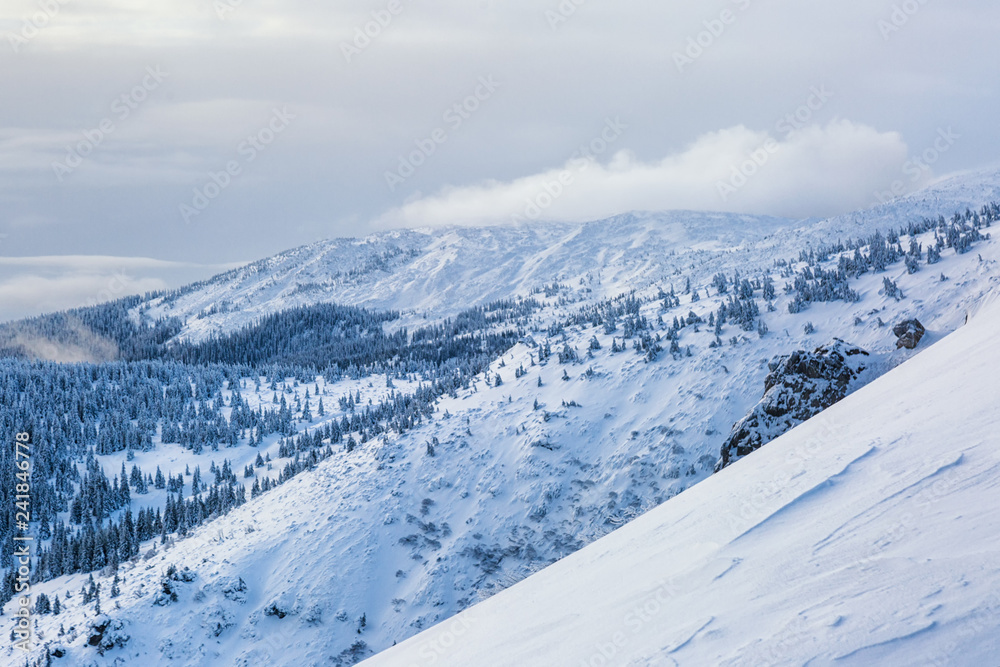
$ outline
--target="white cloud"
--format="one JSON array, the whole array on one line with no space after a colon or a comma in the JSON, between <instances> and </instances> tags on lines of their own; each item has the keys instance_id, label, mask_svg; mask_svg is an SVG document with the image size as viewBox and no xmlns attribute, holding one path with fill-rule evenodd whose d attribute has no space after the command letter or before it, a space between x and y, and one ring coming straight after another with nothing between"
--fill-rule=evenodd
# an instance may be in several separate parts
<instances>
[{"instance_id":1,"label":"white cloud","mask_svg":"<svg viewBox=\"0 0 1000 667\"><path fill-rule=\"evenodd\" d=\"M384 226L424 226L458 224L481 224L533 219L568 220L592 220L630 210L716 210L800 217L829 215L873 204L876 192L898 178L909 151L900 135L839 119L824 126L807 126L781 137L737 126L703 135L683 151L652 162L642 162L623 150L607 161L571 159L560 167L507 182L491 181L463 187L450 187L387 212L378 222Z\"/></svg>"},{"instance_id":2,"label":"white cloud","mask_svg":"<svg viewBox=\"0 0 1000 667\"><path fill-rule=\"evenodd\" d=\"M241 266L246 262L231 263L208 266L190 262L170 261L144 257L123 257L96 255L51 255L46 256L0 257L0 266L34 267L74 271L94 271L107 273L116 269L123 270L201 268L211 268L222 271Z\"/></svg>"},{"instance_id":3,"label":"white cloud","mask_svg":"<svg viewBox=\"0 0 1000 667\"><path fill-rule=\"evenodd\" d=\"M140 257L82 256L36 256L32 257L0 257L0 321L101 303L130 295L162 290L211 273L220 272L243 264L202 265L186 262L173 262Z\"/></svg>"},{"instance_id":4,"label":"white cloud","mask_svg":"<svg viewBox=\"0 0 1000 667\"><path fill-rule=\"evenodd\" d=\"M162 289L167 285L161 279L132 277L126 272L114 273L68 272L59 275L19 274L4 280L0 280L0 301L3 305L0 311L0 319L12 318L25 315L60 310L94 304L133 294Z\"/></svg>"},{"instance_id":5,"label":"white cloud","mask_svg":"<svg viewBox=\"0 0 1000 667\"><path fill-rule=\"evenodd\" d=\"M324 236L363 235L388 207L401 207L389 217L420 224L509 218L537 191L539 173L560 166L605 116L621 115L631 128L573 189L596 191L562 196L544 217L598 217L633 207L727 208L802 214L845 209L908 175L892 164L893 180L869 177L888 158L864 163L855 174L835 163L836 188L802 181L828 178L821 160L799 173L794 154L827 159L837 148L830 139L812 154L804 138L735 195L721 202L713 182L731 166L693 154L694 148L721 141L734 157L753 146L760 133L738 128L773 128L773 120L801 105L813 86L827 85L837 96L808 122L840 117L899 132L919 154L934 142L937 126L953 126L964 138L934 166L942 172L991 163L1000 149L1000 138L993 128L1000 98L988 75L999 49L990 31L1000 20L1000 3L929 3L886 44L876 24L890 13L887 4L853 0L837 3L753 2L693 66L678 73L673 58L721 9L693 0L677 2L583 3L554 31L546 15L560 0L405 2L406 9L375 36L363 53L347 63L341 47L387 3L319 3L306 0L178 0L166 4L137 0L58 0L59 10L24 43L10 41L50 0L11 0L0 4L0 45L5 51L0 87L14 93L0 111L0 233L9 233L3 252L156 255L218 261L262 256ZM267 120L274 106L285 106L300 118L194 226L183 226L176 207L238 155L238 144ZM482 76L495 76L504 88L456 130L402 187L389 190L383 174L444 122L441 115ZM170 76L124 119L110 107L158 66ZM116 127L69 176L55 169L107 118ZM879 148L858 132L843 144L864 160ZM963 49L938 49L927 59L928 45L959 43ZM820 192L815 207L803 206L803 192ZM425 194L419 205L403 206L416 190ZM612 153L626 148L639 157L623 154L612 169Z\"/></svg>"}]
</instances>

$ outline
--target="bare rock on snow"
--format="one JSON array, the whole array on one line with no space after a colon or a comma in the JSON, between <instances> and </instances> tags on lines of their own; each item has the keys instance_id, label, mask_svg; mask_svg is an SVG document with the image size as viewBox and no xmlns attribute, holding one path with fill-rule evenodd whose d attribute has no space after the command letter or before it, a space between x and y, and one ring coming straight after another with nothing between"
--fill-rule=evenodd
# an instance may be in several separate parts
<instances>
[{"instance_id":1,"label":"bare rock on snow","mask_svg":"<svg viewBox=\"0 0 1000 667\"><path fill-rule=\"evenodd\" d=\"M925 333L925 329L921 323L915 319L910 319L897 324L893 329L893 333L898 339L896 344L897 348L915 349Z\"/></svg>"},{"instance_id":2,"label":"bare rock on snow","mask_svg":"<svg viewBox=\"0 0 1000 667\"><path fill-rule=\"evenodd\" d=\"M818 348L812 352L798 350L790 354L776 357L768 365L770 372L766 378L764 396L745 417L735 424L721 451L721 456L715 467L716 472L747 455L844 398L855 386L855 382L868 365L869 352L837 338L833 343Z\"/></svg>"}]
</instances>

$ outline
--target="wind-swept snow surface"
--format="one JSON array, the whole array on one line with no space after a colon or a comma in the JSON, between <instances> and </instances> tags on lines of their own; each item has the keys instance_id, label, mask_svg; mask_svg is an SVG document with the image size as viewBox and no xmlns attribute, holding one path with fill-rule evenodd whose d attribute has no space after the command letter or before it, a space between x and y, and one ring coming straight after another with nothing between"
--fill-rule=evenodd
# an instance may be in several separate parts
<instances>
[{"instance_id":1,"label":"wind-swept snow surface","mask_svg":"<svg viewBox=\"0 0 1000 667\"><path fill-rule=\"evenodd\" d=\"M956 333L776 441L606 537L482 603L363 663L367 667L436 665L546 667L700 665L948 665L991 666L1000 664L1000 443L996 373L1000 365L1000 303L992 303Z\"/></svg>"}]
</instances>

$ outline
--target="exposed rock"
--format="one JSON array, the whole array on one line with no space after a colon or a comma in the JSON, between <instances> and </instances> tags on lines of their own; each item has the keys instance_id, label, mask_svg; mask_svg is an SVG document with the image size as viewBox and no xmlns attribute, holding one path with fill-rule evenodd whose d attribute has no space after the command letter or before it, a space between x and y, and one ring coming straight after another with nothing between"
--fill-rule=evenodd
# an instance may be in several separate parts
<instances>
[{"instance_id":1,"label":"exposed rock","mask_svg":"<svg viewBox=\"0 0 1000 667\"><path fill-rule=\"evenodd\" d=\"M291 591L283 591L265 605L262 611L264 616L275 617L282 620L288 616L298 615L301 611L301 604L296 597Z\"/></svg>"},{"instance_id":2,"label":"exposed rock","mask_svg":"<svg viewBox=\"0 0 1000 667\"><path fill-rule=\"evenodd\" d=\"M916 348L925 333L925 329L917 319L910 319L897 324L893 329L893 333L898 339L896 345L898 350L900 348L912 349Z\"/></svg>"},{"instance_id":3,"label":"exposed rock","mask_svg":"<svg viewBox=\"0 0 1000 667\"><path fill-rule=\"evenodd\" d=\"M264 616L274 616L280 619L284 618L288 615L287 611L281 608L274 601L271 604L265 607L264 612Z\"/></svg>"},{"instance_id":4,"label":"exposed rock","mask_svg":"<svg viewBox=\"0 0 1000 667\"><path fill-rule=\"evenodd\" d=\"M721 451L721 456L715 467L716 472L759 448L794 427L842 399L856 387L855 382L868 365L869 352L835 338L832 344L820 347L811 353L801 350L773 359L769 364L770 373L766 376L764 397L745 417L735 424Z\"/></svg>"},{"instance_id":5,"label":"exposed rock","mask_svg":"<svg viewBox=\"0 0 1000 667\"><path fill-rule=\"evenodd\" d=\"M111 619L106 616L100 616L89 624L87 631L87 645L95 647L102 656L106 651L116 647L123 648L131 638L129 634L124 631L124 623L117 619Z\"/></svg>"}]
</instances>

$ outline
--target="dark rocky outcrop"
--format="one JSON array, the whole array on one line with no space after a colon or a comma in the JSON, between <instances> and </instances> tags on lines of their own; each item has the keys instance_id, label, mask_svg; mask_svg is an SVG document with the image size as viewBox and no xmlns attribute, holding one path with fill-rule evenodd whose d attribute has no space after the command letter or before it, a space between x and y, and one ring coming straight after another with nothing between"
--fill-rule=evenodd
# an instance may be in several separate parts
<instances>
[{"instance_id":1,"label":"dark rocky outcrop","mask_svg":"<svg viewBox=\"0 0 1000 667\"><path fill-rule=\"evenodd\" d=\"M869 355L865 350L835 338L833 343L819 348L812 352L801 350L773 359L769 364L770 373L766 376L764 397L745 417L735 424L731 433L721 450L721 456L715 467L716 472L759 448L794 427L844 398L856 385L855 381L867 367Z\"/></svg>"},{"instance_id":2,"label":"dark rocky outcrop","mask_svg":"<svg viewBox=\"0 0 1000 667\"><path fill-rule=\"evenodd\" d=\"M893 333L898 339L896 344L897 348L915 349L925 333L925 329L919 321L915 319L910 319L897 324L893 329Z\"/></svg>"},{"instance_id":3,"label":"dark rocky outcrop","mask_svg":"<svg viewBox=\"0 0 1000 667\"><path fill-rule=\"evenodd\" d=\"M105 651L118 647L122 648L126 646L132 637L124 630L124 622L117 619L110 619L106 616L100 616L90 622L87 632L87 645L96 647L99 654L104 655Z\"/></svg>"}]
</instances>

